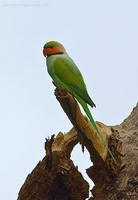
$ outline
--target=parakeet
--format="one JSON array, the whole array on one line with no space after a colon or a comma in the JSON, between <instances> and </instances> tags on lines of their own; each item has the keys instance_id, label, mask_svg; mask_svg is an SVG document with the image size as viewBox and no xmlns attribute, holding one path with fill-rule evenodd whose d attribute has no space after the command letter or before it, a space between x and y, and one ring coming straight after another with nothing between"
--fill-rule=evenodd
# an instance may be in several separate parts
<instances>
[{"instance_id":1,"label":"parakeet","mask_svg":"<svg viewBox=\"0 0 138 200\"><path fill-rule=\"evenodd\" d=\"M63 45L58 42L54 41L49 41L51 42L46 43L43 48L43 54L46 58L47 69L49 74L53 80L54 84L57 86L64 88L76 98L81 105L89 119L92 125L95 129L104 146L107 148L109 153L115 162L117 162L116 161L111 151L108 147L94 120L89 109L88 104L92 107L96 107L94 102L92 100L89 95L82 75L76 64L75 64L71 58L67 53Z\"/></svg>"}]
</instances>

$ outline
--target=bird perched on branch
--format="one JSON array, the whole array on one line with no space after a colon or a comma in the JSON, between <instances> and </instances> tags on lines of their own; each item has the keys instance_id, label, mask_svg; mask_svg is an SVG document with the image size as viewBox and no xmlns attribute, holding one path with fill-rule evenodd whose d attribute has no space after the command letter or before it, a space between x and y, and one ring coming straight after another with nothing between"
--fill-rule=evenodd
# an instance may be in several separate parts
<instances>
[{"instance_id":1,"label":"bird perched on branch","mask_svg":"<svg viewBox=\"0 0 138 200\"><path fill-rule=\"evenodd\" d=\"M81 105L90 121L92 125L95 129L101 141L115 162L117 162L116 161L111 151L108 147L93 118L88 106L89 105L92 107L96 107L94 102L92 100L89 95L82 75L80 71L76 65L67 53L63 45L58 42L54 41L50 41L44 45L43 52L43 54L46 58L47 69L49 74L53 80L55 85L59 87L61 87L65 89L75 97Z\"/></svg>"}]
</instances>

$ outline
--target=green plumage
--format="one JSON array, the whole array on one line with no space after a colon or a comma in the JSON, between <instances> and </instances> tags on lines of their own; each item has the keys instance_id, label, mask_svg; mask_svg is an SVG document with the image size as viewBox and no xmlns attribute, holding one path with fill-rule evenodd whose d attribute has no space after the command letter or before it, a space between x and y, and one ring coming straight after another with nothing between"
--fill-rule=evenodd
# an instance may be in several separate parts
<instances>
[{"instance_id":1,"label":"green plumage","mask_svg":"<svg viewBox=\"0 0 138 200\"><path fill-rule=\"evenodd\" d=\"M81 73L76 65L70 57L69 57L64 48L60 43L54 42L49 42L43 47L46 48L57 46L60 47L63 51L63 53L61 54L57 54L51 55L47 57L47 69L49 74L53 80L55 85L62 87L66 89L76 98L83 108L86 114L91 122L97 133L103 144L108 150L109 153L113 159L115 161L114 157L111 152L106 143L104 140L102 135L98 129L96 124L92 116L87 104L88 104L92 107L95 107L95 105L89 95L83 78Z\"/></svg>"}]
</instances>

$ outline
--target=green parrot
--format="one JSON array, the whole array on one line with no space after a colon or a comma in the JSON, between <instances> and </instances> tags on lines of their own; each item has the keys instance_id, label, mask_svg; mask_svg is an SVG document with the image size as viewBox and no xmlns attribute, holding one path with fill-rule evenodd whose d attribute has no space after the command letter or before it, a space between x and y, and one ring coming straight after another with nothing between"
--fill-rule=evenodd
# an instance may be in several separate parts
<instances>
[{"instance_id":1,"label":"green parrot","mask_svg":"<svg viewBox=\"0 0 138 200\"><path fill-rule=\"evenodd\" d=\"M95 122L88 107L89 104L92 107L96 107L94 103L90 97L87 90L84 80L80 71L76 65L67 53L63 45L58 42L54 41L50 41L44 45L43 52L43 54L46 58L47 69L49 74L53 80L55 85L64 88L76 98L81 105L89 119L92 125L95 129L104 146L106 147L110 155L115 162L117 162L116 161L111 151L106 143Z\"/></svg>"}]
</instances>

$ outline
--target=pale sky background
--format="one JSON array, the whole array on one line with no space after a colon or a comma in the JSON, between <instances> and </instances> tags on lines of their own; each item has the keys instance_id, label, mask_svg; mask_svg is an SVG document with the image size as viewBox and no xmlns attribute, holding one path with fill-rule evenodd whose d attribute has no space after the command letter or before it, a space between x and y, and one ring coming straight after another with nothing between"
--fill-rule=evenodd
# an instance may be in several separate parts
<instances>
[{"instance_id":1,"label":"pale sky background","mask_svg":"<svg viewBox=\"0 0 138 200\"><path fill-rule=\"evenodd\" d=\"M44 142L46 137L61 131L65 132L71 129L71 124L61 108L54 95L54 87L46 70L45 63L45 59L42 54L42 48L45 42L52 40L56 40L62 42L70 55L79 67L84 76L90 95L96 104L98 108L91 110L95 119L110 125L120 124L124 118L126 118L138 101L138 65L138 0L94 0L72 0L68 1L62 0L38 0L27 1L0 0L0 133L1 137L0 142L0 156L1 160L0 169L0 195L2 200L13 200L17 199L17 194L25 179L35 166L44 156ZM87 168L90 164L88 154L83 157L81 151L77 151L72 157L82 169Z\"/></svg>"}]
</instances>

